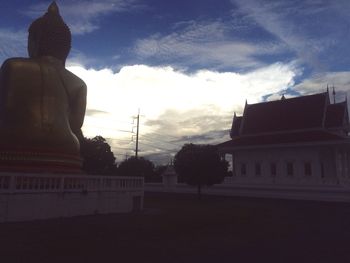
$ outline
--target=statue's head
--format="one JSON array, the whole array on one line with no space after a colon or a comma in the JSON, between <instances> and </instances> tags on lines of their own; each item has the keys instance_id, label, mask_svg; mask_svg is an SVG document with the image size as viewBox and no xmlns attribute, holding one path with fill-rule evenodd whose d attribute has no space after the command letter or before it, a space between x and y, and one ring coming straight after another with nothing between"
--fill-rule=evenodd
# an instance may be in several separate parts
<instances>
[{"instance_id":1,"label":"statue's head","mask_svg":"<svg viewBox=\"0 0 350 263\"><path fill-rule=\"evenodd\" d=\"M28 43L28 49L29 57L34 58L44 56L52 56L60 60L64 63L69 53L71 46L71 33L68 26L65 23L59 13L59 10L57 5L54 1L49 7L47 12L41 17L32 22L29 28Z\"/></svg>"}]
</instances>

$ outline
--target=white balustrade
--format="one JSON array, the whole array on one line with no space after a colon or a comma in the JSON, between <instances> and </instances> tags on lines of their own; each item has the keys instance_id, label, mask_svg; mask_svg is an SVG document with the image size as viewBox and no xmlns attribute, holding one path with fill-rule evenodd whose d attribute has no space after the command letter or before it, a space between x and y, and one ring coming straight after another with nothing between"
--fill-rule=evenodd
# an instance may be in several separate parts
<instances>
[{"instance_id":1,"label":"white balustrade","mask_svg":"<svg viewBox=\"0 0 350 263\"><path fill-rule=\"evenodd\" d=\"M2 173L0 176L0 193L24 193L47 192L80 192L84 191L88 192L99 191L136 191L143 190L144 182L143 177L131 177L109 176L70 175L63 175L53 174L49 175L27 174L10 174Z\"/></svg>"}]
</instances>

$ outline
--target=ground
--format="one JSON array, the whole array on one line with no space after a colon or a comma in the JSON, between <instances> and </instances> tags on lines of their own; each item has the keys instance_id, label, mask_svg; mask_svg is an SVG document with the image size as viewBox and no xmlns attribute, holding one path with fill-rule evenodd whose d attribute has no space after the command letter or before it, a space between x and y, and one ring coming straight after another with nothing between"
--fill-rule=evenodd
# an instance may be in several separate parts
<instances>
[{"instance_id":1,"label":"ground","mask_svg":"<svg viewBox=\"0 0 350 263\"><path fill-rule=\"evenodd\" d=\"M0 223L0 262L49 262L153 262L171 263L176 262L295 262L350 262L350 204L325 202L230 197L204 196L203 201L198 201L195 195L188 194L145 193L145 210L139 213L89 216L18 223Z\"/></svg>"}]
</instances>

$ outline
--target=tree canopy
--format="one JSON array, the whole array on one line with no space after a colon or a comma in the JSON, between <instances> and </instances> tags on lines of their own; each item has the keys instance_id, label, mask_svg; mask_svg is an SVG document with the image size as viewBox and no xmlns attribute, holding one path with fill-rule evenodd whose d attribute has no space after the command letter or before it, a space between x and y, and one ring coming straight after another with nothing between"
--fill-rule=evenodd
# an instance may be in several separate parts
<instances>
[{"instance_id":1,"label":"tree canopy","mask_svg":"<svg viewBox=\"0 0 350 263\"><path fill-rule=\"evenodd\" d=\"M217 183L221 183L226 175L227 175L228 163L226 160L222 160L217 150L216 146L210 145L205 145L185 144L179 152L175 156L174 162L174 166L175 170L179 176L179 180L183 181L188 184L193 186L197 186L199 199L201 195L201 186L210 186Z\"/></svg>"},{"instance_id":2,"label":"tree canopy","mask_svg":"<svg viewBox=\"0 0 350 263\"><path fill-rule=\"evenodd\" d=\"M91 139L85 137L81 142L81 155L83 159L83 169L86 173L91 174L103 174L101 175L111 174L115 173L116 169L115 162L115 158L110 146L105 139L101 136L97 136Z\"/></svg>"},{"instance_id":3,"label":"tree canopy","mask_svg":"<svg viewBox=\"0 0 350 263\"><path fill-rule=\"evenodd\" d=\"M138 158L134 157L130 157L119 164L118 169L118 175L127 176L142 176L146 179L152 178L154 175L154 164L150 161L142 157L138 157Z\"/></svg>"}]
</instances>

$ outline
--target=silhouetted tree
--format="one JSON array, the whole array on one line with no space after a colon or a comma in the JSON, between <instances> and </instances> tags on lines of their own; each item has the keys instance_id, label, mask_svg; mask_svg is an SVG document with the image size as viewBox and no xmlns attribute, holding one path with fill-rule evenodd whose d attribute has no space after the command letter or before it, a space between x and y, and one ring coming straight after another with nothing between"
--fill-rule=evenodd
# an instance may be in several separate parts
<instances>
[{"instance_id":1,"label":"silhouetted tree","mask_svg":"<svg viewBox=\"0 0 350 263\"><path fill-rule=\"evenodd\" d=\"M154 164L150 161L142 157L138 157L138 158L134 157L130 157L119 164L118 169L118 175L125 176L143 176L145 179L145 181L149 181L149 177L150 178L155 175L154 174Z\"/></svg>"},{"instance_id":2,"label":"silhouetted tree","mask_svg":"<svg viewBox=\"0 0 350 263\"><path fill-rule=\"evenodd\" d=\"M227 175L228 163L226 160L222 160L219 155L215 146L211 145L205 145L185 144L179 152L175 155L174 164L175 171L179 175L179 179L192 186L197 186L199 199L201 199L201 187L205 185L206 186L210 186L217 183L221 183L226 175Z\"/></svg>"},{"instance_id":3,"label":"silhouetted tree","mask_svg":"<svg viewBox=\"0 0 350 263\"><path fill-rule=\"evenodd\" d=\"M154 170L154 175L151 179L150 177L150 182L162 182L162 174L164 173L168 166L166 165L157 165Z\"/></svg>"},{"instance_id":4,"label":"silhouetted tree","mask_svg":"<svg viewBox=\"0 0 350 263\"><path fill-rule=\"evenodd\" d=\"M85 137L81 142L81 155L83 159L83 169L86 173L91 174L100 174L104 175L108 174L112 174L116 172L115 158L110 146L105 139L101 136L97 136L91 139Z\"/></svg>"}]
</instances>

